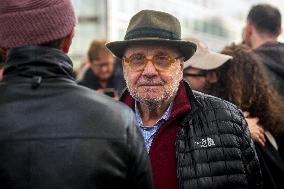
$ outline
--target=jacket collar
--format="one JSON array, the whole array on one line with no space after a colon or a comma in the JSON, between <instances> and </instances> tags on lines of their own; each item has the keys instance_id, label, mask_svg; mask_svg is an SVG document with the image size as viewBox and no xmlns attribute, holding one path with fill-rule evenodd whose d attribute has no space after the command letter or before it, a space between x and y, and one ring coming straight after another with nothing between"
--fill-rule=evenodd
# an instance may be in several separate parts
<instances>
[{"instance_id":1,"label":"jacket collar","mask_svg":"<svg viewBox=\"0 0 284 189\"><path fill-rule=\"evenodd\" d=\"M196 99L189 85L186 81L182 80L180 83L176 98L175 98L172 111L170 117L170 119L179 117L185 114L187 114L191 115L199 109L200 105L198 101ZM126 89L122 95L120 99L120 101L124 102L127 105L132 109L134 110L135 108L135 101L132 97L127 89Z\"/></svg>"},{"instance_id":2,"label":"jacket collar","mask_svg":"<svg viewBox=\"0 0 284 189\"><path fill-rule=\"evenodd\" d=\"M70 79L75 80L73 74L73 67L71 59L63 52L60 50L53 48L38 46L26 46L24 47L14 48L9 50L8 53L7 60L4 66L4 80L14 76L28 77L28 78L36 76L44 78L48 78L65 77Z\"/></svg>"}]
</instances>

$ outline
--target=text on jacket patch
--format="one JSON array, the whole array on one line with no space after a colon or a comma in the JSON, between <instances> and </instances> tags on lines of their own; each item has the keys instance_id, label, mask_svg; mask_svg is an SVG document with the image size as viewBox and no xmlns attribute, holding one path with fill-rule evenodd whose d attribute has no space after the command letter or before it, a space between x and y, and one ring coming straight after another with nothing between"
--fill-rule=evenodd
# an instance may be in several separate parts
<instances>
[{"instance_id":1,"label":"text on jacket patch","mask_svg":"<svg viewBox=\"0 0 284 189\"><path fill-rule=\"evenodd\" d=\"M215 143L213 139L209 137L205 138L200 140L202 141L195 141L195 144L199 147L204 148L208 147L215 146Z\"/></svg>"}]
</instances>

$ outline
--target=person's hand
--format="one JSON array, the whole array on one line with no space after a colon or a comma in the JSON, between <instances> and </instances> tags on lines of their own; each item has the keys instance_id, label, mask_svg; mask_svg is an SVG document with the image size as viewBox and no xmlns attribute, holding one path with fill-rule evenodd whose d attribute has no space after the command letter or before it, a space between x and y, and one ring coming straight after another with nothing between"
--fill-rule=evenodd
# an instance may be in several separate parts
<instances>
[{"instance_id":1,"label":"person's hand","mask_svg":"<svg viewBox=\"0 0 284 189\"><path fill-rule=\"evenodd\" d=\"M98 89L96 91L102 94L104 94L104 89L102 88Z\"/></svg>"},{"instance_id":2,"label":"person's hand","mask_svg":"<svg viewBox=\"0 0 284 189\"><path fill-rule=\"evenodd\" d=\"M119 101L119 97L116 93L115 96L113 98L118 101Z\"/></svg>"},{"instance_id":3,"label":"person's hand","mask_svg":"<svg viewBox=\"0 0 284 189\"><path fill-rule=\"evenodd\" d=\"M265 138L264 129L258 124L259 120L256 116L255 118L250 117L250 116L249 112L243 112L245 118L248 124L249 129L251 134L251 136L253 140L254 141L258 143L263 146L265 146Z\"/></svg>"}]
</instances>

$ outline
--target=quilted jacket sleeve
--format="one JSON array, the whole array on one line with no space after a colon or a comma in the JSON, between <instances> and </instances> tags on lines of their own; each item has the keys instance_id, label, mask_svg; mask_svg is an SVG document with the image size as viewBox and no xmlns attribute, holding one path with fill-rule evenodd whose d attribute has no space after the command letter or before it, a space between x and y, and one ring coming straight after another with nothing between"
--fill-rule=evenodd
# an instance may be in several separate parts
<instances>
[{"instance_id":1,"label":"quilted jacket sleeve","mask_svg":"<svg viewBox=\"0 0 284 189\"><path fill-rule=\"evenodd\" d=\"M256 189L262 188L262 177L259 163L254 144L251 138L247 123L241 111L239 111L240 116L241 120L241 128L243 133L243 137L241 141L240 147L242 152L242 159L244 163L247 177L248 178L248 182L249 188L258 188Z\"/></svg>"}]
</instances>

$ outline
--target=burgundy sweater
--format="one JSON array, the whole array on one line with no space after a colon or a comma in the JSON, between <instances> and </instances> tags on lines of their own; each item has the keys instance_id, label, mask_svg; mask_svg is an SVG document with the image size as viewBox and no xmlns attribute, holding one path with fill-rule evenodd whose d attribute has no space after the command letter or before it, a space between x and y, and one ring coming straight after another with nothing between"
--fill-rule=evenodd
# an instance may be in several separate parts
<instances>
[{"instance_id":1,"label":"burgundy sweater","mask_svg":"<svg viewBox=\"0 0 284 189\"><path fill-rule=\"evenodd\" d=\"M152 167L153 178L154 184L155 189L178 189L178 181L176 167L176 152L175 143L178 130L180 127L182 118L190 111L191 107L183 82L181 82L177 95L174 102L172 111L169 118L160 128L157 132L153 140L149 153L150 158ZM135 101L130 95L127 90L122 96L121 101L128 105L128 106L134 110L135 105Z\"/></svg>"}]
</instances>

